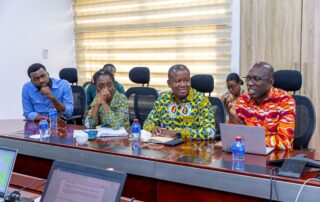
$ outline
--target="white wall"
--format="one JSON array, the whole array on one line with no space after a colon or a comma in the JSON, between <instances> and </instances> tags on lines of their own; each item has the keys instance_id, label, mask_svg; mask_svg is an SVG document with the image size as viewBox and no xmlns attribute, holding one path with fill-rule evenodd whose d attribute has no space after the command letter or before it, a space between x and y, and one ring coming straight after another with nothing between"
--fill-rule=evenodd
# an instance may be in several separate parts
<instances>
[{"instance_id":1,"label":"white wall","mask_svg":"<svg viewBox=\"0 0 320 202\"><path fill-rule=\"evenodd\" d=\"M72 0L0 0L0 96L0 119L17 118L22 118L21 91L23 84L28 81L27 70L28 66L36 62L42 63L46 66L49 73L52 77L58 77L59 70L63 67L73 67L75 62L74 49L74 38L72 12ZM43 56L43 49L48 49L48 57L46 60Z\"/></svg>"}]
</instances>

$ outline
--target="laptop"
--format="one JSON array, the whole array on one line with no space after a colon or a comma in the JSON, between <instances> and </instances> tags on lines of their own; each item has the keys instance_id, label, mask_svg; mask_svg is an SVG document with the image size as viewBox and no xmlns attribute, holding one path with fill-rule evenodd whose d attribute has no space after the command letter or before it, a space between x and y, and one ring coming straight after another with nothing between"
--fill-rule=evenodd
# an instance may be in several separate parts
<instances>
[{"instance_id":1,"label":"laptop","mask_svg":"<svg viewBox=\"0 0 320 202\"><path fill-rule=\"evenodd\" d=\"M126 175L127 174L115 171L110 171L102 169L71 163L64 162L60 161L54 161L49 174L45 188L40 200L42 202L49 202L72 201L77 202L81 201L100 202L112 202L119 201L121 196L122 191L125 183Z\"/></svg>"},{"instance_id":2,"label":"laptop","mask_svg":"<svg viewBox=\"0 0 320 202\"><path fill-rule=\"evenodd\" d=\"M4 200L5 194L9 185L16 158L17 154L17 150L1 147L0 148L0 202L3 202Z\"/></svg>"},{"instance_id":3,"label":"laptop","mask_svg":"<svg viewBox=\"0 0 320 202\"><path fill-rule=\"evenodd\" d=\"M242 137L245 144L245 152L254 154L267 155L275 149L272 147L266 147L265 136L265 131L263 127L255 126L238 125L232 124L228 124L220 123L220 127L222 146L224 150L231 150L232 144L234 142L234 138L238 136Z\"/></svg>"}]
</instances>

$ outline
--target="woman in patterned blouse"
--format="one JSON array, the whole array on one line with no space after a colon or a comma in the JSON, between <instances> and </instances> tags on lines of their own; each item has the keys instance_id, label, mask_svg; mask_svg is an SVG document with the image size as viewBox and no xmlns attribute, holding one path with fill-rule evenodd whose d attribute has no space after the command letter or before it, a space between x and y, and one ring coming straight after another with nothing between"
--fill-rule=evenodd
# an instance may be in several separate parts
<instances>
[{"instance_id":1,"label":"woman in patterned blouse","mask_svg":"<svg viewBox=\"0 0 320 202\"><path fill-rule=\"evenodd\" d=\"M94 128L98 125L109 128L118 129L121 127L126 127L124 128L129 129L128 105L126 96L118 92L120 91L115 90L115 82L113 74L107 70L100 70L94 74L93 79L97 94L90 106L92 106L88 113L88 115L85 120L85 126L88 128Z\"/></svg>"}]
</instances>

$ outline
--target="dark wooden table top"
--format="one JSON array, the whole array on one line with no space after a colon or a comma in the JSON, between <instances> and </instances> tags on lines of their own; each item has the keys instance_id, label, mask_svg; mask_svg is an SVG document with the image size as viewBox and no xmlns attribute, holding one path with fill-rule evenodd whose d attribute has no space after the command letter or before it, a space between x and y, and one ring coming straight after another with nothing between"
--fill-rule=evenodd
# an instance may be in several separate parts
<instances>
[{"instance_id":1,"label":"dark wooden table top","mask_svg":"<svg viewBox=\"0 0 320 202\"><path fill-rule=\"evenodd\" d=\"M141 153L137 154L131 150L131 143L128 137L114 138L98 138L94 140L89 140L87 144L83 146L78 145L73 137L74 130L79 130L86 129L82 126L70 125L59 125L59 130L51 136L49 140L45 142L36 139L30 138L30 135L39 134L38 123L20 120L0 120L0 136L2 137L24 141L36 142L40 144L46 144L94 152L105 153L142 159L198 168L239 174L263 178L270 178L270 169L275 167L267 164L267 160L272 160L290 157L303 153L309 158L316 160L320 160L320 153L316 152L294 151L290 152L286 151L276 150L267 156L248 154L245 155L245 162L244 171L239 171L233 170L232 155L223 151L220 146L215 145L215 141L187 141L180 145L172 147L158 144L141 143ZM297 183L301 184L307 179L314 177L320 174L319 169L313 169L303 173L302 177L298 179L276 176L277 180ZM320 186L319 182L310 182L311 185Z\"/></svg>"}]
</instances>

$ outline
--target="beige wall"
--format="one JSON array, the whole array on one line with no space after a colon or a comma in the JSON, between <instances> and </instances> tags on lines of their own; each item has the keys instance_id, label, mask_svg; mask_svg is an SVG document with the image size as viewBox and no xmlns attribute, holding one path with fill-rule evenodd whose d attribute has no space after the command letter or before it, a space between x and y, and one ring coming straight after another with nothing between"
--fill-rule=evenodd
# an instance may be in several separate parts
<instances>
[{"instance_id":1,"label":"beige wall","mask_svg":"<svg viewBox=\"0 0 320 202\"><path fill-rule=\"evenodd\" d=\"M320 12L320 1L314 0L241 0L241 19L240 72L242 76L245 76L252 65L257 61L266 61L273 65L275 70L284 69L295 69L301 71L303 78L303 85L300 94L308 96L313 102L318 113L320 106L319 100L320 88L317 87L320 76L319 71L319 63L320 53L319 48L320 28L319 24ZM320 129L316 126L316 130L311 141L310 146L320 150ZM320 124L320 121L318 117L317 126Z\"/></svg>"}]
</instances>

